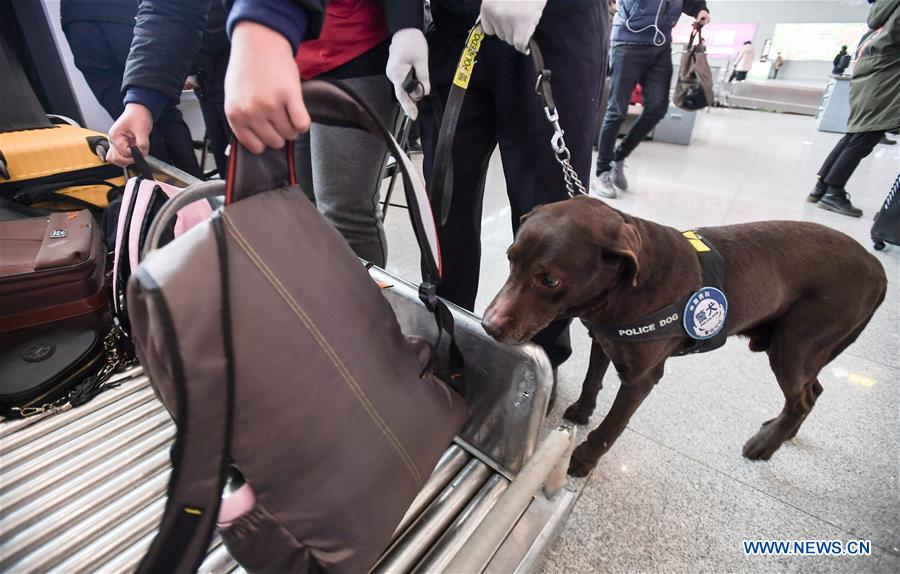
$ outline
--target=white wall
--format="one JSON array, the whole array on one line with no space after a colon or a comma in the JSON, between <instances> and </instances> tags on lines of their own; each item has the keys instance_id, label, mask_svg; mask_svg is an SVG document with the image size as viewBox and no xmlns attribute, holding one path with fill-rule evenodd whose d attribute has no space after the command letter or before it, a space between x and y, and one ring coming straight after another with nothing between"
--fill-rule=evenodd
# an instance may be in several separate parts
<instances>
[{"instance_id":1,"label":"white wall","mask_svg":"<svg viewBox=\"0 0 900 574\"><path fill-rule=\"evenodd\" d=\"M757 30L754 44L757 54L761 53L765 40L773 37L776 23L842 23L865 22L868 14L869 6L867 0L795 0L791 1L771 0L707 0L713 21L728 23L757 23ZM779 80L822 80L823 87L827 82L832 68L831 62L795 62L787 61L779 75Z\"/></svg>"}]
</instances>

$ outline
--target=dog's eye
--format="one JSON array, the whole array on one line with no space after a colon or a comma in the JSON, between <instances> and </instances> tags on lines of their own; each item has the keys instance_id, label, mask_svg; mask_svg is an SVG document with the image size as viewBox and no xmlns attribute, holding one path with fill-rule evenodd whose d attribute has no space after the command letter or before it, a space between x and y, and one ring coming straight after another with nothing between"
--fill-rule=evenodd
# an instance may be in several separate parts
<instances>
[{"instance_id":1,"label":"dog's eye","mask_svg":"<svg viewBox=\"0 0 900 574\"><path fill-rule=\"evenodd\" d=\"M541 284L545 287L550 288L555 288L560 285L560 281L548 274L542 274L540 277Z\"/></svg>"}]
</instances>

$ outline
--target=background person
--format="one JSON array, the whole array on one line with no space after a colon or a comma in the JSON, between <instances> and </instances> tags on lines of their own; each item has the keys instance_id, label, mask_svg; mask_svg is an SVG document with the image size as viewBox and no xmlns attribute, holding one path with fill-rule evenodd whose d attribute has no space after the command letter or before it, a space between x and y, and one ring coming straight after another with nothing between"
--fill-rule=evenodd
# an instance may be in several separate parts
<instances>
[{"instance_id":1,"label":"background person","mask_svg":"<svg viewBox=\"0 0 900 574\"><path fill-rule=\"evenodd\" d=\"M126 107L122 97L122 87L138 9L138 0L62 0L60 8L61 24L74 57L76 66L82 73L96 98L113 119L120 118ZM194 153L190 130L184 121L176 101L162 102L154 118L147 118L142 145L145 151L161 160L197 177L201 176L199 164Z\"/></svg>"},{"instance_id":2,"label":"background person","mask_svg":"<svg viewBox=\"0 0 900 574\"><path fill-rule=\"evenodd\" d=\"M842 75L851 62L851 57L847 50L847 45L841 47L841 49L833 60L833 66L832 75Z\"/></svg>"},{"instance_id":3,"label":"background person","mask_svg":"<svg viewBox=\"0 0 900 574\"><path fill-rule=\"evenodd\" d=\"M780 70L784 64L784 59L779 51L773 63L773 79L777 79L778 74Z\"/></svg>"},{"instance_id":4,"label":"background person","mask_svg":"<svg viewBox=\"0 0 900 574\"><path fill-rule=\"evenodd\" d=\"M618 191L627 191L628 185L624 170L624 160L647 136L667 113L673 68L671 52L671 32L682 12L695 17L698 24L705 25L710 21L706 1L700 0L619 0L611 34L610 63L611 67L609 100L599 136L596 175L590 186L591 194L606 198L615 198ZM631 96L638 82L643 88L644 107L641 115L632 126L619 147L614 150L619 130L626 117Z\"/></svg>"},{"instance_id":5,"label":"background person","mask_svg":"<svg viewBox=\"0 0 900 574\"><path fill-rule=\"evenodd\" d=\"M734 69L728 81L729 83L735 80L740 81L746 80L747 74L752 68L755 58L755 51L751 41L746 41L740 49L736 57L734 65Z\"/></svg>"},{"instance_id":6,"label":"background person","mask_svg":"<svg viewBox=\"0 0 900 574\"><path fill-rule=\"evenodd\" d=\"M852 217L862 217L862 210L852 205L845 186L862 159L869 155L887 131L900 127L900 10L900 0L875 0L872 4L867 23L870 30L862 39L857 50L857 59L850 85L850 103L851 111L847 133L840 139L819 170L817 184L806 199L822 208Z\"/></svg>"}]
</instances>

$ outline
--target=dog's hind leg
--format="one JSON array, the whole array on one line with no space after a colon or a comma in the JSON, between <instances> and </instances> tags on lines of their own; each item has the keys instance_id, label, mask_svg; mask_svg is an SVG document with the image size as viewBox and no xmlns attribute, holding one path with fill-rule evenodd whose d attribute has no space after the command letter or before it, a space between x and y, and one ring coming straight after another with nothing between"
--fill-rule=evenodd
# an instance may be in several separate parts
<instances>
[{"instance_id":1,"label":"dog's hind leg","mask_svg":"<svg viewBox=\"0 0 900 574\"><path fill-rule=\"evenodd\" d=\"M750 460L768 460L785 441L793 438L812 409L823 388L816 377L822 368L834 357L834 352L849 336L841 321L830 322L831 328L825 327L819 319L821 312L820 306L810 303L795 308L779 321L773 335L771 344L767 351L771 367L785 397L784 407L777 417L764 423L758 432L743 446L743 455Z\"/></svg>"},{"instance_id":2,"label":"dog's hind leg","mask_svg":"<svg viewBox=\"0 0 900 574\"><path fill-rule=\"evenodd\" d=\"M624 430L631 417L662 376L664 363L661 363L649 371L635 376L620 372L622 382L613 404L606 416L599 426L589 434L587 440L576 448L572 455L568 473L577 477L586 476L596 465L600 457L605 454Z\"/></svg>"},{"instance_id":3,"label":"dog's hind leg","mask_svg":"<svg viewBox=\"0 0 900 574\"><path fill-rule=\"evenodd\" d=\"M565 419L580 425L587 424L596 406L596 400L599 392L602 388L602 381L610 364L610 360L597 342L593 341L591 350L588 370L582 386L581 394L576 402L569 406L563 415Z\"/></svg>"}]
</instances>

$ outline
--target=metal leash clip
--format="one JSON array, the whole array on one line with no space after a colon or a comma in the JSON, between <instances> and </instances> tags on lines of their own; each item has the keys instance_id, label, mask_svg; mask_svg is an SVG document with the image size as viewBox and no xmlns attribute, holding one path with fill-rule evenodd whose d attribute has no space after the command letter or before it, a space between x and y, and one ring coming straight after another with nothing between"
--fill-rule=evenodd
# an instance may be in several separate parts
<instances>
[{"instance_id":1,"label":"metal leash clip","mask_svg":"<svg viewBox=\"0 0 900 574\"><path fill-rule=\"evenodd\" d=\"M551 71L545 67L541 51L534 39L529 41L529 47L537 76L535 87L535 93L541 98L546 118L553 128L554 132L550 140L550 145L554 152L557 162L561 165L564 181L569 197L573 198L579 195L587 195L587 192L578 175L571 163L571 153L566 144L564 137L564 132L559 122L559 115L553 97L550 83L552 76Z\"/></svg>"}]
</instances>

